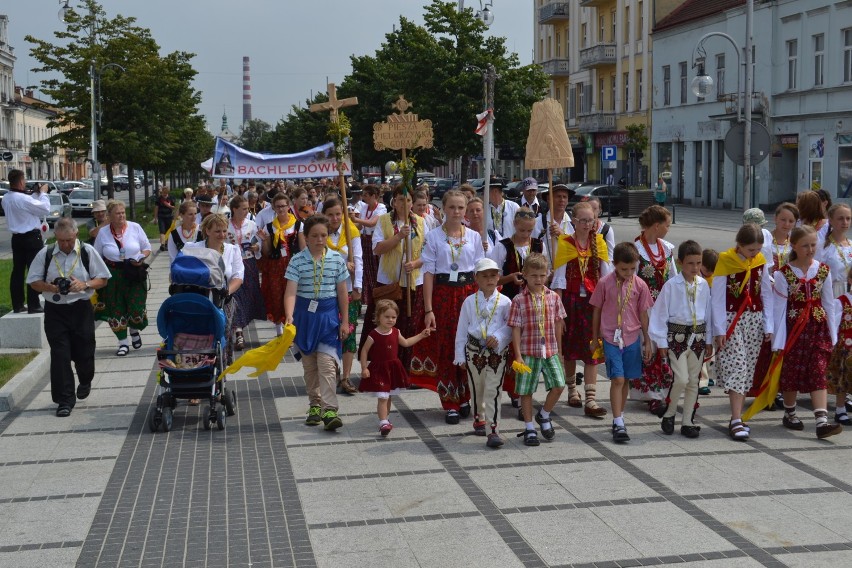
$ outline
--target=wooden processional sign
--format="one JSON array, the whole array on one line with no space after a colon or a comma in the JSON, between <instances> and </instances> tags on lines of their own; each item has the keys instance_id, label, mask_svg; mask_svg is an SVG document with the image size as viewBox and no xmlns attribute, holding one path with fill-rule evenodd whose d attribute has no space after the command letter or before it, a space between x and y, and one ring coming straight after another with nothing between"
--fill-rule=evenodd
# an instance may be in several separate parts
<instances>
[{"instance_id":1,"label":"wooden processional sign","mask_svg":"<svg viewBox=\"0 0 852 568\"><path fill-rule=\"evenodd\" d=\"M407 151L417 148L433 148L433 133L431 120L420 120L417 114L407 112L413 105L406 100L402 94L392 106L398 112L387 116L387 121L374 123L374 147L377 151L388 150L401 150L403 163L407 160ZM409 276L405 289L407 316L411 316L411 292L413 287ZM409 261L412 255L411 240L406 238L403 262ZM408 224L410 214L409 207L406 200L404 218Z\"/></svg>"}]
</instances>

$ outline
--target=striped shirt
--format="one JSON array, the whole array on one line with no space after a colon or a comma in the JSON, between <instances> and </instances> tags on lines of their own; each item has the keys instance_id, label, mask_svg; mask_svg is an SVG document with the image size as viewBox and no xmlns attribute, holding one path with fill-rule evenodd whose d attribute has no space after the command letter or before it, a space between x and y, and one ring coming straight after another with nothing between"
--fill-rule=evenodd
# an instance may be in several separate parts
<instances>
[{"instance_id":1,"label":"striped shirt","mask_svg":"<svg viewBox=\"0 0 852 568\"><path fill-rule=\"evenodd\" d=\"M326 248L325 252L324 267L322 262L315 264L309 249L305 248L293 257L288 264L285 279L298 282L297 296L313 299L321 299L336 297L337 293L337 284L346 281L349 277L345 258L336 252ZM315 273L319 282L320 272L322 277L319 283L319 292L317 296L314 286Z\"/></svg>"}]
</instances>

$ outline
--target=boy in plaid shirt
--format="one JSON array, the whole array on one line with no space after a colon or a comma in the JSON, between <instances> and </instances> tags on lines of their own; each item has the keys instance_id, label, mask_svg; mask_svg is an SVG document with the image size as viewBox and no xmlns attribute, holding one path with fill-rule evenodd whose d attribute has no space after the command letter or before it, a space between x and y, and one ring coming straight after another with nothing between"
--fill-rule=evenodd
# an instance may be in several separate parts
<instances>
[{"instance_id":1,"label":"boy in plaid shirt","mask_svg":"<svg viewBox=\"0 0 852 568\"><path fill-rule=\"evenodd\" d=\"M537 388L539 375L543 373L547 394L544 404L535 417L541 429L542 436L547 440L552 440L555 435L549 414L558 401L565 386L564 370L562 366L561 341L566 313L559 295L545 286L549 265L543 254L533 253L527 257L522 270L526 286L512 301L507 325L512 328L512 341L515 363L529 367L531 372L517 372L515 390L520 397L525 426L525 430L522 434L526 446L538 446L539 442L532 418L532 396Z\"/></svg>"}]
</instances>

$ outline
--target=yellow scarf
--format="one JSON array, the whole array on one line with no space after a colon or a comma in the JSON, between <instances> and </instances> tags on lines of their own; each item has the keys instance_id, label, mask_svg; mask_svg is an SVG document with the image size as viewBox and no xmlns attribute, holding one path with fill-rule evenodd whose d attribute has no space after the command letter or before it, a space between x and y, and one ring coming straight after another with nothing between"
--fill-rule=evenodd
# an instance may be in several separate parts
<instances>
[{"instance_id":1,"label":"yellow scarf","mask_svg":"<svg viewBox=\"0 0 852 568\"><path fill-rule=\"evenodd\" d=\"M738 293L742 293L750 279L752 269L766 264L766 260L762 253L758 253L755 257L751 259L743 260L737 252L736 248L732 248L727 251L720 253L713 277L720 276L727 276L740 273L745 271L745 276L741 285Z\"/></svg>"},{"instance_id":2,"label":"yellow scarf","mask_svg":"<svg viewBox=\"0 0 852 568\"><path fill-rule=\"evenodd\" d=\"M343 249L347 246L347 232L342 222L340 229L340 235L337 246L334 244L331 238L331 234L327 239L327 244L328 248L342 254ZM348 233L352 239L360 237L360 233L354 223L350 219L348 225L349 229Z\"/></svg>"},{"instance_id":3,"label":"yellow scarf","mask_svg":"<svg viewBox=\"0 0 852 568\"><path fill-rule=\"evenodd\" d=\"M389 281L395 282L400 280L401 268L401 264L403 256L403 247L401 242L400 244L382 255L382 261L381 263L382 271ZM425 223L422 217L416 216L416 227L413 227L416 233L412 240L412 257L409 261L413 261L420 258L425 238ZM391 213L380 216L378 221L385 239L391 238L394 234L394 227L391 218ZM416 282L419 278L420 270L415 268L410 274L410 282Z\"/></svg>"},{"instance_id":4,"label":"yellow scarf","mask_svg":"<svg viewBox=\"0 0 852 568\"><path fill-rule=\"evenodd\" d=\"M554 267L557 268L570 262L577 258L589 253L579 251L569 237L571 235L563 235L558 238ZM597 256L601 261L609 262L609 257L608 248L603 235L596 233Z\"/></svg>"},{"instance_id":5,"label":"yellow scarf","mask_svg":"<svg viewBox=\"0 0 852 568\"><path fill-rule=\"evenodd\" d=\"M273 228L273 249L277 249L282 236L287 234L285 232L295 225L295 215L288 215L288 221L282 228L278 217L276 216L272 222Z\"/></svg>"}]
</instances>

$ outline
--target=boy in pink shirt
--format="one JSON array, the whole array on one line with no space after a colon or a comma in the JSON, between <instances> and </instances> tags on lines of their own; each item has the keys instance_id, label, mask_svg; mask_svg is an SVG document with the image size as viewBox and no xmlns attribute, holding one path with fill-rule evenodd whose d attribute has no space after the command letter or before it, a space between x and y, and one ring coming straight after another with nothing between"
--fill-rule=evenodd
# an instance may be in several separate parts
<instances>
[{"instance_id":1,"label":"boy in pink shirt","mask_svg":"<svg viewBox=\"0 0 852 568\"><path fill-rule=\"evenodd\" d=\"M649 312L653 302L648 286L642 279L635 276L640 254L633 243L624 242L615 246L612 256L615 271L600 280L589 302L594 308L592 326L592 340L590 348L594 351L598 344L598 339L602 338L608 376L611 382L610 397L614 419L612 429L614 443L622 443L629 441L623 415L629 390L628 380L642 377L642 359L649 361L653 353L651 341L648 334Z\"/></svg>"}]
</instances>

